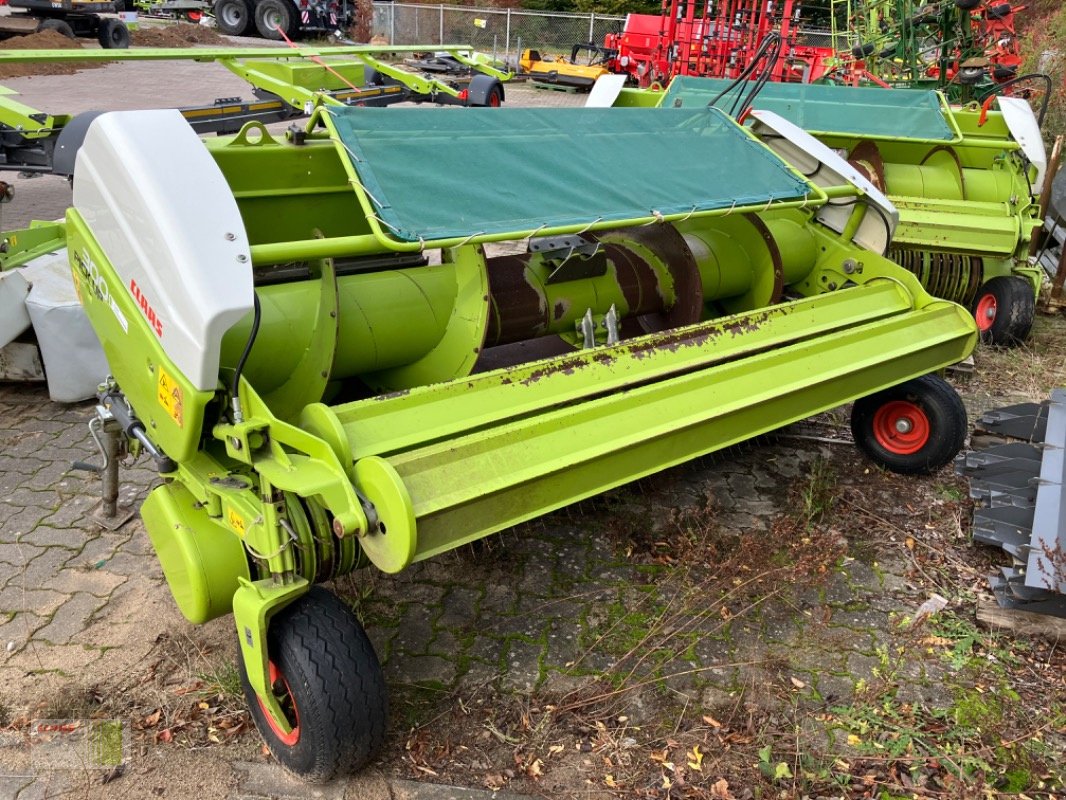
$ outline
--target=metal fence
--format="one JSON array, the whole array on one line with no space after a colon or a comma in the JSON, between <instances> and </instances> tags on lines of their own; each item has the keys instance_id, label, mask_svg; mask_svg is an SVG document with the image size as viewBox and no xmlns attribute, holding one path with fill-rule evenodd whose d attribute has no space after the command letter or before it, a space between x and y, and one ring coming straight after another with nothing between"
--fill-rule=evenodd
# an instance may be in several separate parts
<instances>
[{"instance_id":1,"label":"metal fence","mask_svg":"<svg viewBox=\"0 0 1066 800\"><path fill-rule=\"evenodd\" d=\"M622 30L625 18L620 16L534 12L521 9L499 9L375 2L372 33L386 38L390 44L404 45L467 44L482 52L502 57L515 57L523 48L532 48L555 54L569 54L574 44L590 42L601 45L607 32Z\"/></svg>"},{"instance_id":2,"label":"metal fence","mask_svg":"<svg viewBox=\"0 0 1066 800\"><path fill-rule=\"evenodd\" d=\"M575 43L593 43L602 46L606 33L622 30L626 17L595 14L551 13L509 8L481 8L387 2L375 2L371 34L383 37L391 44L403 45L468 44L480 51L502 57L516 57L523 48L532 48L554 54L568 54ZM834 33L827 30L806 29L796 32L794 43L798 45L830 47L836 44L838 50L847 49L846 36L838 35L834 43Z\"/></svg>"}]
</instances>

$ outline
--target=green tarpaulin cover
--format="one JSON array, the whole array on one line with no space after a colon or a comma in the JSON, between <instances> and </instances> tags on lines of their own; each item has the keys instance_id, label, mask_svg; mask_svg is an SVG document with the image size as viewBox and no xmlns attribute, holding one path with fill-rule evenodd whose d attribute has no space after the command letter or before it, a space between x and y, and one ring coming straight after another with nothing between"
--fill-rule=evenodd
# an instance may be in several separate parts
<instances>
[{"instance_id":1,"label":"green tarpaulin cover","mask_svg":"<svg viewBox=\"0 0 1066 800\"><path fill-rule=\"evenodd\" d=\"M606 221L613 222L659 215L666 216L804 198L811 190L772 153L750 137L721 112L704 108L664 110L652 113L642 109L540 109L520 108L384 109L330 109L343 146L386 229L398 239L410 242L515 232L524 235L534 231Z\"/></svg>"},{"instance_id":2,"label":"green tarpaulin cover","mask_svg":"<svg viewBox=\"0 0 1066 800\"><path fill-rule=\"evenodd\" d=\"M936 92L930 91L885 89L876 87L846 87L827 85L783 83L767 83L754 101L755 108L774 112L808 131L818 133L838 133L923 140L950 141L957 135L947 120ZM729 80L678 76L671 82L660 104L661 108L692 108L705 105L730 84ZM717 104L721 108L726 108L736 94L732 93Z\"/></svg>"}]
</instances>

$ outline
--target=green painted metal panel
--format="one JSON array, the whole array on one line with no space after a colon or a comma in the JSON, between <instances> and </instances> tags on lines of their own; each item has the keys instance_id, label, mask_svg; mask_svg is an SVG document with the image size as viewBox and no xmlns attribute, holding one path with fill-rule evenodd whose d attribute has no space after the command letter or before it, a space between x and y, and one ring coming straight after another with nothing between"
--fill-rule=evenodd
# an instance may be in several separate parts
<instances>
[{"instance_id":1,"label":"green painted metal panel","mask_svg":"<svg viewBox=\"0 0 1066 800\"><path fill-rule=\"evenodd\" d=\"M889 91L879 88L786 83L768 83L759 93L755 107L774 112L805 129L817 133L832 132L869 136L945 142L959 139L958 131L949 118L940 95L934 91ZM727 80L678 76L669 85L659 105L663 108L704 106L732 82Z\"/></svg>"},{"instance_id":2,"label":"green painted metal panel","mask_svg":"<svg viewBox=\"0 0 1066 800\"><path fill-rule=\"evenodd\" d=\"M182 483L174 482L154 488L142 505L141 512L147 532L158 556L172 594L178 607L189 621L198 624L228 613L240 578L249 578L246 554L240 540L219 521L206 518L195 498Z\"/></svg>"},{"instance_id":3,"label":"green painted metal panel","mask_svg":"<svg viewBox=\"0 0 1066 800\"><path fill-rule=\"evenodd\" d=\"M555 390L566 390L568 382L587 384L571 404L548 403L521 416L386 457L410 495L417 522L417 559L425 558L637 478L749 438L957 361L973 348L973 324L966 311L953 304L942 302L888 316L877 310L849 325L817 337L805 332L778 333L777 326L789 327L790 306L743 315L734 321L747 327L733 338L721 338L727 327L715 322L668 334L678 352L691 349L690 369L662 380L651 380L643 367L644 380L621 391L598 391L596 377L610 378L615 367L607 349L581 370L559 371L544 363L512 372L516 393L536 384L538 369L554 377ZM740 358L724 358L731 345L745 349L744 339L758 340L763 336L780 338L778 346ZM845 299L878 289L873 285L839 291ZM646 354L653 361L665 355L663 347ZM812 309L828 297L809 300ZM431 404L422 410L432 418Z\"/></svg>"},{"instance_id":4,"label":"green painted metal panel","mask_svg":"<svg viewBox=\"0 0 1066 800\"><path fill-rule=\"evenodd\" d=\"M475 109L427 114L423 109L366 109L329 109L350 161L383 224L398 238L406 242L484 235L710 211L783 200L802 200L812 188L723 113L706 109L673 109L658 114L612 109ZM676 158L663 158L664 153L684 154Z\"/></svg>"},{"instance_id":5,"label":"green painted metal panel","mask_svg":"<svg viewBox=\"0 0 1066 800\"><path fill-rule=\"evenodd\" d=\"M936 200L893 196L893 201L900 213L900 221L893 238L893 244L925 249L969 253L992 256L1013 254L1021 239L1021 227L1018 215L1011 214L1005 203L986 203Z\"/></svg>"},{"instance_id":6,"label":"green painted metal panel","mask_svg":"<svg viewBox=\"0 0 1066 800\"><path fill-rule=\"evenodd\" d=\"M912 299L901 283L881 282L852 293L835 292L759 312L760 321L775 319L774 328L760 327L738 336L732 318L704 325L704 337L710 344L705 349L670 346L654 350L648 345L659 337L627 341L610 348L579 351L561 360L478 375L462 381L415 388L402 394L354 402L332 409L345 430L354 460L372 455L390 455L427 442L448 440L491 425L498 425L553 406L568 404L589 392L605 393L623 391L650 380L658 380L720 360L739 358L771 348L798 337L831 333L856 323L901 313L911 308Z\"/></svg>"}]
</instances>

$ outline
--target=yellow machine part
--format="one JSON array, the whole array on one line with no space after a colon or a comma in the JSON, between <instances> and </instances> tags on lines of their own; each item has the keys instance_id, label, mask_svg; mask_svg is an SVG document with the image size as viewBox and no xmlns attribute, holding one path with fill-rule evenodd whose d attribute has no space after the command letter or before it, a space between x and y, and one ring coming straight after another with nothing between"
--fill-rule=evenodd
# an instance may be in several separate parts
<instances>
[{"instance_id":1,"label":"yellow machine part","mask_svg":"<svg viewBox=\"0 0 1066 800\"><path fill-rule=\"evenodd\" d=\"M538 50L525 49L519 62L520 73L545 82L582 87L591 87L599 77L611 73L602 65L587 66L574 64L564 59L541 54Z\"/></svg>"}]
</instances>

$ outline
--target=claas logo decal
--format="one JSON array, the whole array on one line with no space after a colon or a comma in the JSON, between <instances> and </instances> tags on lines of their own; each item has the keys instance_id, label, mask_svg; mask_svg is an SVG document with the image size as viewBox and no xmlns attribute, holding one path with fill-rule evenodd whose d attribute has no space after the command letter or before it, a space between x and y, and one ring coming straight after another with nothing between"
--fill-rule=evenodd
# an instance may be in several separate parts
<instances>
[{"instance_id":1,"label":"claas logo decal","mask_svg":"<svg viewBox=\"0 0 1066 800\"><path fill-rule=\"evenodd\" d=\"M130 279L130 290L134 298L157 336L161 337L163 333L163 328L162 323L151 304L146 297L134 279Z\"/></svg>"}]
</instances>

